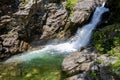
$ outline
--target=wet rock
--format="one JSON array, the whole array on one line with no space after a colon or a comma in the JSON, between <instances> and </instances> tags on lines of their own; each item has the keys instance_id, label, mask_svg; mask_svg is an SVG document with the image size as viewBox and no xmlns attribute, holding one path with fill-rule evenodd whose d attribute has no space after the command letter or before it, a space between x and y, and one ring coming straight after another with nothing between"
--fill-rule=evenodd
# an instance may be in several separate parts
<instances>
[{"instance_id":1,"label":"wet rock","mask_svg":"<svg viewBox=\"0 0 120 80\"><path fill-rule=\"evenodd\" d=\"M72 16L71 21L75 24L80 24L88 20L91 14L94 10L96 7L96 6L104 4L102 3L107 1L105 0L81 0L83 1L79 1L74 8L75 12L74 10L73 17Z\"/></svg>"}]
</instances>

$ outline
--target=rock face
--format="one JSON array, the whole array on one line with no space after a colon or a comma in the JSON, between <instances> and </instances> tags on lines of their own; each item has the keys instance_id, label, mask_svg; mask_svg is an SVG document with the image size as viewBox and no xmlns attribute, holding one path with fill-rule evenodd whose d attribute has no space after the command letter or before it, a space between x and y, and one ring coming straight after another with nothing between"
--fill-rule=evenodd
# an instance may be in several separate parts
<instances>
[{"instance_id":1,"label":"rock face","mask_svg":"<svg viewBox=\"0 0 120 80\"><path fill-rule=\"evenodd\" d=\"M56 38L65 39L70 38L75 31L78 26L76 26L76 24L80 25L87 21L97 5L101 5L105 0L80 0L74 7L73 15L70 19L69 14L70 12L67 10L63 3L67 1L65 0L10 0L4 1L2 0L0 4L0 37L1 39L0 44L1 44L0 48L1 48L0 50L2 50L0 56L1 56L6 53L12 55L16 53L22 52L27 50L27 47L30 42L31 44L31 41L40 40L48 40L52 38ZM20 49L17 49L19 48L20 46ZM3 59L3 57L0 58ZM23 46L23 49L21 49L22 48Z\"/></svg>"},{"instance_id":2,"label":"rock face","mask_svg":"<svg viewBox=\"0 0 120 80\"><path fill-rule=\"evenodd\" d=\"M0 61L4 60L5 59L6 59L12 55L14 55L14 54L22 52L27 50L29 45L30 44L26 43L25 42L18 39L18 33L15 33L7 35L3 35L1 36L0 49Z\"/></svg>"},{"instance_id":3,"label":"rock face","mask_svg":"<svg viewBox=\"0 0 120 80\"><path fill-rule=\"evenodd\" d=\"M63 72L64 70L67 74L71 75L75 75L69 78L66 79L69 80L94 80L92 79L99 80L99 79L106 80L110 80L112 79L112 75L108 74L109 72L109 70L107 74L107 67L108 69L111 62L112 64L118 61L118 58L114 57L115 58L110 57L107 55L99 55L95 53L97 52L93 51L89 50L91 49L86 49L80 52L77 52L67 56L64 60L62 64L63 68Z\"/></svg>"},{"instance_id":4,"label":"rock face","mask_svg":"<svg viewBox=\"0 0 120 80\"><path fill-rule=\"evenodd\" d=\"M104 4L102 3L107 1L105 0L81 0L83 1L79 1L74 8L75 12L74 10L73 17L71 19L72 22L76 24L77 23L81 24L86 21L87 21L91 14L94 10L96 7L96 6Z\"/></svg>"},{"instance_id":5,"label":"rock face","mask_svg":"<svg viewBox=\"0 0 120 80\"><path fill-rule=\"evenodd\" d=\"M67 20L68 15L67 11L63 5L62 4L58 4L58 2L53 0L48 1L40 0L36 1L38 2L33 2L33 0L30 0L27 5L23 6L25 7L20 7L20 10L14 14L14 16L19 18L18 21L19 22L21 22L21 24L26 24L22 30L18 32L22 33L23 31L27 33L25 34L28 34L27 38L28 37L32 37L33 36L35 38L34 36L38 36L37 38L41 39L48 38L49 35L49 37L53 35L54 35L59 32L61 31L59 30L63 30ZM27 31L23 30L27 28L28 29ZM22 38L25 38L25 36L22 36ZM24 34L20 34L23 35L24 35Z\"/></svg>"},{"instance_id":6,"label":"rock face","mask_svg":"<svg viewBox=\"0 0 120 80\"><path fill-rule=\"evenodd\" d=\"M59 32L64 29L67 19L67 16L68 14L64 7L61 5L59 5L53 4L52 3L48 5L47 8L49 12L47 15L49 16L47 17L45 25L43 25L43 32L41 38L47 37L55 34Z\"/></svg>"},{"instance_id":7,"label":"rock face","mask_svg":"<svg viewBox=\"0 0 120 80\"><path fill-rule=\"evenodd\" d=\"M71 28L72 29L76 28L76 23L80 25L87 21L94 10L96 6L101 5L106 0L83 0L78 2L74 8L74 10L73 15L71 19L69 19L69 12L66 10L64 5L59 3L60 2L64 2L64 0L58 0L60 1L52 0L46 0L48 1L43 0L39 0L36 2L32 0L28 1L27 0L27 5L23 6L19 8L19 11L14 14L18 18L18 22L21 22L21 24L24 24L24 28L19 31L22 36L20 37L24 38L29 37L29 38L33 37L35 39L48 39L54 37L63 38L67 37L65 32L67 32L67 30ZM69 32L67 35L71 36L71 33L73 32ZM71 24L75 24L75 25L71 25ZM23 35L27 35L26 37ZM73 31L71 30L70 30L69 31ZM28 30L25 30L26 29Z\"/></svg>"}]
</instances>

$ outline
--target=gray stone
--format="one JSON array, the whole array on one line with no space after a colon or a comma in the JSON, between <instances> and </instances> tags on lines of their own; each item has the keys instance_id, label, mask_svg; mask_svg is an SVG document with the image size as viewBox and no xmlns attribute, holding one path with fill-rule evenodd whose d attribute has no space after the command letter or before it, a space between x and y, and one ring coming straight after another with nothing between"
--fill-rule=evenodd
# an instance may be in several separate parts
<instances>
[{"instance_id":1,"label":"gray stone","mask_svg":"<svg viewBox=\"0 0 120 80\"><path fill-rule=\"evenodd\" d=\"M81 2L81 0L75 5L74 10L73 17L71 19L72 22L76 24L80 23L78 24L80 24L88 20L91 14L94 10L96 7L96 6L104 4L102 3L107 1L105 0L82 0Z\"/></svg>"},{"instance_id":2,"label":"gray stone","mask_svg":"<svg viewBox=\"0 0 120 80\"><path fill-rule=\"evenodd\" d=\"M92 50L92 51L88 48L89 49L84 49L80 52L76 52L69 55L64 59L62 64L63 70L64 71L68 74L75 74L74 76L67 78L67 80L91 80L96 79L94 80L99 80L99 76L102 80L111 80L112 78L112 76L106 72L107 66L108 68L111 62L111 64L117 62L119 59L115 57L113 58L109 57L111 56L105 55L97 55L99 54L94 52L96 51ZM75 75L77 74L85 74L84 77L77 77L80 75ZM90 75L93 73L93 76Z\"/></svg>"},{"instance_id":3,"label":"gray stone","mask_svg":"<svg viewBox=\"0 0 120 80\"><path fill-rule=\"evenodd\" d=\"M87 73L80 73L82 74L78 74L68 78L65 80L86 80Z\"/></svg>"},{"instance_id":4,"label":"gray stone","mask_svg":"<svg viewBox=\"0 0 120 80\"><path fill-rule=\"evenodd\" d=\"M69 74L71 74L81 71L88 71L90 67L93 62L93 61L87 59L92 59L93 55L94 54L91 54L92 56L89 55L90 58L86 57L86 55L87 57L90 52L88 49L86 52L86 49L81 52L77 52L67 56L63 61L62 65L63 67L63 71L65 71Z\"/></svg>"}]
</instances>

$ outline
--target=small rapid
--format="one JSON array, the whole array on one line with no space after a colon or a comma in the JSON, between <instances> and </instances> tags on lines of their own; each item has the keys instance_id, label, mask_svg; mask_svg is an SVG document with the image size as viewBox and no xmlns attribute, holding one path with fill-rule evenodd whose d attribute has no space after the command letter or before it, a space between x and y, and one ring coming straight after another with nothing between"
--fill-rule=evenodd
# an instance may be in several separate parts
<instances>
[{"instance_id":1,"label":"small rapid","mask_svg":"<svg viewBox=\"0 0 120 80\"><path fill-rule=\"evenodd\" d=\"M101 20L101 18L102 14L109 11L109 9L102 6L96 8L94 13L89 24L86 25L81 28L78 28L78 29L75 36L74 35L73 39L66 42L55 45L48 45L43 48L44 49L33 51L27 52L21 55L14 56L9 59L6 61L5 62L5 63L14 62L18 61L19 62L29 61L36 58L40 58L45 57L43 56L47 53L48 55L48 53L52 55L62 54L63 55L68 54L72 52L75 52L79 50L83 47L87 45L89 42L91 38L91 36L93 32L93 31L96 27L97 25Z\"/></svg>"}]
</instances>

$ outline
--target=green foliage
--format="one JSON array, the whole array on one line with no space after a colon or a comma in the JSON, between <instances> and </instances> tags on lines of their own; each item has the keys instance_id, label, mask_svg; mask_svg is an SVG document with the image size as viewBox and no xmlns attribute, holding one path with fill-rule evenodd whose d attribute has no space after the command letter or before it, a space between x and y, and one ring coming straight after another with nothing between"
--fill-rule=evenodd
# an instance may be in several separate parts
<instances>
[{"instance_id":1,"label":"green foliage","mask_svg":"<svg viewBox=\"0 0 120 80\"><path fill-rule=\"evenodd\" d=\"M119 78L120 80L120 75L119 77L120 73L120 46L116 47L109 51L108 54L113 57L118 57L119 60L113 64L109 65L111 66L112 75L116 78Z\"/></svg>"},{"instance_id":2,"label":"green foliage","mask_svg":"<svg viewBox=\"0 0 120 80\"><path fill-rule=\"evenodd\" d=\"M93 78L95 78L97 76L96 72L91 72L90 76Z\"/></svg>"},{"instance_id":3,"label":"green foliage","mask_svg":"<svg viewBox=\"0 0 120 80\"><path fill-rule=\"evenodd\" d=\"M111 71L113 72L111 72L113 76L117 79L120 79L120 60L115 63L110 65L111 67Z\"/></svg>"},{"instance_id":4,"label":"green foliage","mask_svg":"<svg viewBox=\"0 0 120 80\"><path fill-rule=\"evenodd\" d=\"M99 59L98 58L95 62L99 64L101 64L103 61Z\"/></svg>"},{"instance_id":5,"label":"green foliage","mask_svg":"<svg viewBox=\"0 0 120 80\"><path fill-rule=\"evenodd\" d=\"M117 63L112 64L113 69L114 68L116 68L120 67L120 61L115 62Z\"/></svg>"},{"instance_id":6,"label":"green foliage","mask_svg":"<svg viewBox=\"0 0 120 80\"><path fill-rule=\"evenodd\" d=\"M99 53L104 54L113 49L114 47L119 46L120 46L120 24L112 24L114 25L110 25L100 30L95 32L94 34L93 41L94 39L93 43L95 47L98 51Z\"/></svg>"},{"instance_id":7,"label":"green foliage","mask_svg":"<svg viewBox=\"0 0 120 80\"><path fill-rule=\"evenodd\" d=\"M73 8L75 5L79 0L67 0L66 7L68 9L72 11L73 11Z\"/></svg>"},{"instance_id":8,"label":"green foliage","mask_svg":"<svg viewBox=\"0 0 120 80\"><path fill-rule=\"evenodd\" d=\"M80 0L67 0L67 2L65 6L66 6L66 10L67 9L71 12L70 15L70 19L72 17L74 9L75 4Z\"/></svg>"},{"instance_id":9,"label":"green foliage","mask_svg":"<svg viewBox=\"0 0 120 80\"><path fill-rule=\"evenodd\" d=\"M120 61L120 47L116 47L111 50L109 51L108 52L109 55L114 57L118 57Z\"/></svg>"}]
</instances>

